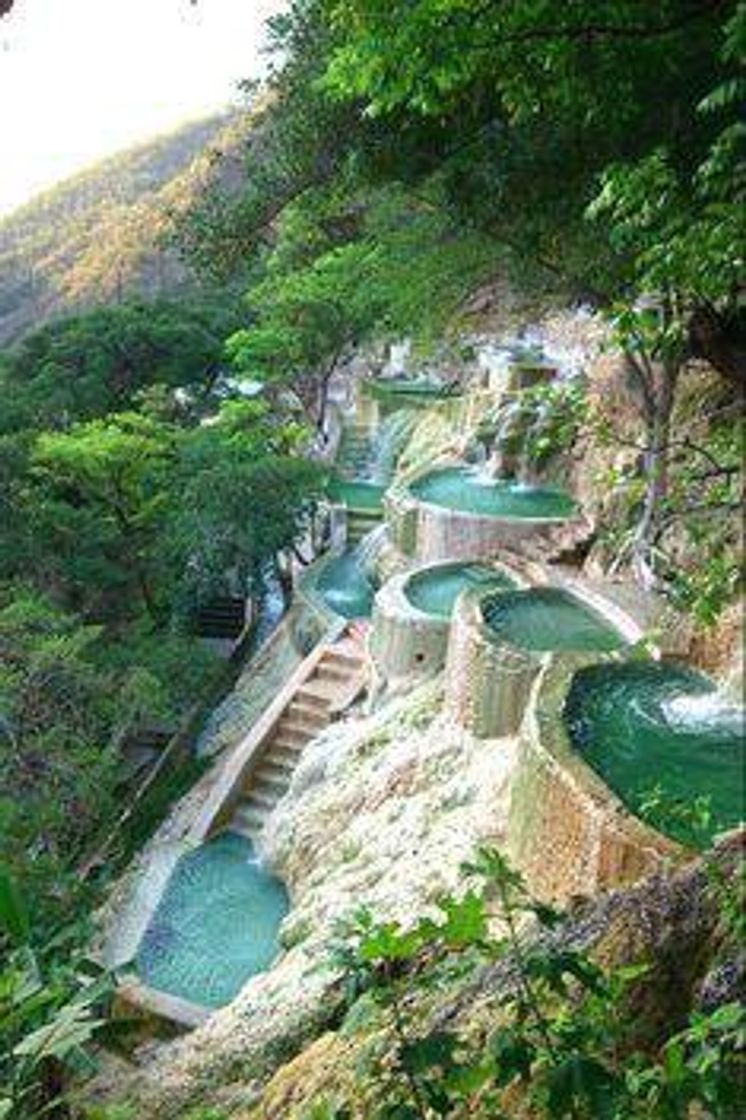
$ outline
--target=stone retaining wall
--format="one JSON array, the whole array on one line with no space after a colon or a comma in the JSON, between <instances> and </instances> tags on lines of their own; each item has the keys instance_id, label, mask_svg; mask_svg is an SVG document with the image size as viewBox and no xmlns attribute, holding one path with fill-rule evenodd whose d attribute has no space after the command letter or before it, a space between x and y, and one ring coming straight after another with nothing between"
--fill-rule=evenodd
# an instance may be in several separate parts
<instances>
[{"instance_id":1,"label":"stone retaining wall","mask_svg":"<svg viewBox=\"0 0 746 1120\"><path fill-rule=\"evenodd\" d=\"M442 669L446 657L450 622L418 610L408 599L405 590L410 572L393 576L379 591L375 599L368 649L377 679L393 692L423 680Z\"/></svg>"},{"instance_id":2,"label":"stone retaining wall","mask_svg":"<svg viewBox=\"0 0 746 1120\"><path fill-rule=\"evenodd\" d=\"M445 705L449 715L455 722L481 738L500 738L515 735L520 727L528 704L532 683L548 655L538 655L498 641L484 624L481 610L482 590L463 592L457 601L452 618L446 665ZM526 586L525 580L516 580L517 586Z\"/></svg>"},{"instance_id":3,"label":"stone retaining wall","mask_svg":"<svg viewBox=\"0 0 746 1120\"><path fill-rule=\"evenodd\" d=\"M384 499L384 510L393 543L403 555L424 563L496 558L506 550L521 553L551 552L555 546L562 547L588 528L585 519L581 515L565 518L525 518L492 516L448 508L421 500L412 493L409 485L436 467L453 465L453 460L440 460L426 469L411 473L390 489Z\"/></svg>"}]
</instances>

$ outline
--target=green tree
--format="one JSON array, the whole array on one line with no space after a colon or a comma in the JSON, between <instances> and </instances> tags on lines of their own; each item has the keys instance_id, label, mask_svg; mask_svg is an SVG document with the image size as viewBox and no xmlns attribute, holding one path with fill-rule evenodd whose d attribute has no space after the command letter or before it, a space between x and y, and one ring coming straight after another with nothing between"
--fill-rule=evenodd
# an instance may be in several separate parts
<instances>
[{"instance_id":1,"label":"green tree","mask_svg":"<svg viewBox=\"0 0 746 1120\"><path fill-rule=\"evenodd\" d=\"M4 587L0 601L0 803L0 834L4 860L19 872L29 887L35 918L45 922L63 906L65 876L112 807L119 760L107 747L115 720L116 686L110 674L95 667L90 654L100 632L81 623L26 587Z\"/></svg>"},{"instance_id":2,"label":"green tree","mask_svg":"<svg viewBox=\"0 0 746 1120\"><path fill-rule=\"evenodd\" d=\"M223 339L238 322L230 297L224 307L211 304L160 302L130 302L96 309L50 323L26 338L14 351L5 354L0 368L0 389L5 401L0 431L9 432L22 428L67 428L74 422L104 416L107 412L122 411L134 404L137 393L155 384L173 387L192 386L203 392L209 389L221 366Z\"/></svg>"},{"instance_id":3,"label":"green tree","mask_svg":"<svg viewBox=\"0 0 746 1120\"><path fill-rule=\"evenodd\" d=\"M168 481L177 451L177 431L132 412L75 425L68 433L42 433L33 451L32 470L37 486L33 498L44 563L57 570L66 583L75 606L98 594L100 610L104 599L114 599L118 616L133 616L143 607L154 624L163 623L167 610L159 583L158 535L170 500Z\"/></svg>"}]
</instances>

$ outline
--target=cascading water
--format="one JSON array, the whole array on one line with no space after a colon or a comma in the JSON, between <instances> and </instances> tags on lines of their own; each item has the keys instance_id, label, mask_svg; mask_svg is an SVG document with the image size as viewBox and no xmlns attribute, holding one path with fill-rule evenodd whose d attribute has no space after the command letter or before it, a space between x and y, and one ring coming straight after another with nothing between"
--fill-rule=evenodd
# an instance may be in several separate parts
<instances>
[{"instance_id":1,"label":"cascading water","mask_svg":"<svg viewBox=\"0 0 746 1120\"><path fill-rule=\"evenodd\" d=\"M561 490L545 487L518 485L504 479L480 478L472 468L455 467L433 471L412 483L410 488L413 495L421 500L448 509L501 518L565 519L573 514L575 507L571 497Z\"/></svg>"},{"instance_id":2,"label":"cascading water","mask_svg":"<svg viewBox=\"0 0 746 1120\"><path fill-rule=\"evenodd\" d=\"M386 484L393 475L397 461L411 435L418 418L415 410L401 409L392 413L383 420L373 438L370 459L365 476L372 482L379 484Z\"/></svg>"},{"instance_id":3,"label":"cascading water","mask_svg":"<svg viewBox=\"0 0 746 1120\"><path fill-rule=\"evenodd\" d=\"M574 746L629 807L637 812L652 790L659 789L662 797L662 817L654 823L675 838L692 843L691 829L675 810L676 805L690 806L696 796L708 798L712 817L698 841L704 842L718 832L739 824L744 818L744 739L746 725L744 709L728 701L706 677L688 668L660 662L639 662L591 666L575 675L565 706L564 719Z\"/></svg>"},{"instance_id":4,"label":"cascading water","mask_svg":"<svg viewBox=\"0 0 746 1120\"><path fill-rule=\"evenodd\" d=\"M377 526L355 546L328 560L322 569L317 580L316 589L328 607L340 616L350 619L369 618L372 612L373 600L376 590L371 574L374 568L375 559L385 537L385 526Z\"/></svg>"}]
</instances>

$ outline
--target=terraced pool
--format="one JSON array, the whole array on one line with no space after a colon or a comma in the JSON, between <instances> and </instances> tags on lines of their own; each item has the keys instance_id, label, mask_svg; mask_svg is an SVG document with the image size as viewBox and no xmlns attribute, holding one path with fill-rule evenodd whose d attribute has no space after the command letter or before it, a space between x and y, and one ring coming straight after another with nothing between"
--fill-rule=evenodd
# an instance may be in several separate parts
<instances>
[{"instance_id":1,"label":"terraced pool","mask_svg":"<svg viewBox=\"0 0 746 1120\"><path fill-rule=\"evenodd\" d=\"M180 859L139 945L136 964L141 979L153 988L203 1006L220 1007L231 1001L250 977L267 969L278 952L278 929L290 906L284 884L259 866L250 840L236 833L222 833Z\"/></svg>"},{"instance_id":2,"label":"terraced pool","mask_svg":"<svg viewBox=\"0 0 746 1120\"><path fill-rule=\"evenodd\" d=\"M711 816L698 837L701 845L717 832L734 826L744 820L744 709L726 699L708 678L686 667L657 662L593 665L575 675L565 706L564 718L572 743L593 768L635 813L655 788L660 789L662 810L654 823L677 840L693 842L692 831L681 811L691 807L696 797L708 798Z\"/></svg>"},{"instance_id":3,"label":"terraced pool","mask_svg":"<svg viewBox=\"0 0 746 1120\"><path fill-rule=\"evenodd\" d=\"M512 481L488 478L472 467L454 467L434 471L413 482L410 487L411 493L421 500L446 508L479 515L506 518L563 519L571 516L575 509L572 498L564 491L548 487L530 486Z\"/></svg>"}]
</instances>

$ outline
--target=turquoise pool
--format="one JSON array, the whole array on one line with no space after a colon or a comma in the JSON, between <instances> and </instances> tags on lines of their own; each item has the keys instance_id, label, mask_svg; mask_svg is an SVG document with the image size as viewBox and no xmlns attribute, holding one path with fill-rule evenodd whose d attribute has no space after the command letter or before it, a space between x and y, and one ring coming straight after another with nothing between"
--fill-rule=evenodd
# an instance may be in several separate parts
<instances>
[{"instance_id":1,"label":"turquoise pool","mask_svg":"<svg viewBox=\"0 0 746 1120\"><path fill-rule=\"evenodd\" d=\"M450 619L456 599L461 592L467 589L480 588L486 591L497 588L507 589L515 586L509 577L485 565L477 564L456 564L449 566L437 567L411 575L404 588L405 595L412 605L423 612L442 619Z\"/></svg>"},{"instance_id":2,"label":"turquoise pool","mask_svg":"<svg viewBox=\"0 0 746 1120\"><path fill-rule=\"evenodd\" d=\"M454 467L434 471L413 482L410 487L411 493L419 499L449 509L481 515L509 518L563 519L571 516L575 508L572 498L562 490L546 487L529 486L506 480L485 478L474 468Z\"/></svg>"},{"instance_id":3,"label":"turquoise pool","mask_svg":"<svg viewBox=\"0 0 746 1120\"><path fill-rule=\"evenodd\" d=\"M686 667L657 662L593 665L575 675L565 706L564 718L572 743L593 768L635 813L652 789L659 787L663 796L662 815L652 822L676 839L692 843L691 827L674 811L666 812L666 801L689 807L696 796L708 797L713 818L700 835L700 844L718 832L736 825L744 819L744 734L746 730L744 709L724 699L709 679Z\"/></svg>"},{"instance_id":4,"label":"turquoise pool","mask_svg":"<svg viewBox=\"0 0 746 1120\"><path fill-rule=\"evenodd\" d=\"M484 621L497 638L508 641L521 648L538 652L551 651L610 651L625 645L622 635L597 612L575 596L559 588L537 587L524 590L514 590L488 597L481 603Z\"/></svg>"},{"instance_id":5,"label":"turquoise pool","mask_svg":"<svg viewBox=\"0 0 746 1120\"><path fill-rule=\"evenodd\" d=\"M328 497L333 501L343 503L352 509L375 510L381 510L383 497L387 486L371 482L336 479L330 482L327 489Z\"/></svg>"},{"instance_id":6,"label":"turquoise pool","mask_svg":"<svg viewBox=\"0 0 746 1120\"><path fill-rule=\"evenodd\" d=\"M329 608L341 616L350 619L371 617L375 589L366 572L358 548L347 550L340 555L332 558L325 564L320 573L315 588Z\"/></svg>"},{"instance_id":7,"label":"turquoise pool","mask_svg":"<svg viewBox=\"0 0 746 1120\"><path fill-rule=\"evenodd\" d=\"M258 866L250 840L235 833L223 833L180 859L142 939L135 962L140 977L153 988L203 1006L220 1007L231 1001L250 977L267 969L278 952L278 927L290 907L284 884Z\"/></svg>"}]
</instances>

